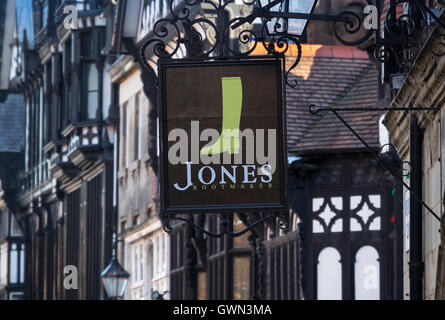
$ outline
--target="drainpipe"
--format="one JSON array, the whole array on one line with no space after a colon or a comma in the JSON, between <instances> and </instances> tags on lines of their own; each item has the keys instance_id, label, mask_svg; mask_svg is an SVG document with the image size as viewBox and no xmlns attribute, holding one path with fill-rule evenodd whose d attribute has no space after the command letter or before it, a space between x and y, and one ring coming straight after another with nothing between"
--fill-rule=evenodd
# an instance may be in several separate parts
<instances>
[{"instance_id":1,"label":"drainpipe","mask_svg":"<svg viewBox=\"0 0 445 320\"><path fill-rule=\"evenodd\" d=\"M410 300L422 300L423 296L423 274L424 268L422 246L422 206L414 197L410 197L410 257L409 266L410 288ZM410 186L413 193L420 199L422 199L422 133L418 126L416 117L412 115L410 117L410 159L412 167L411 184Z\"/></svg>"},{"instance_id":2,"label":"drainpipe","mask_svg":"<svg viewBox=\"0 0 445 320\"><path fill-rule=\"evenodd\" d=\"M395 238L396 246L396 257L395 259L396 263L394 277L395 277L394 282L395 286L394 291L394 300L403 300L404 291L403 286L403 269L404 243L403 245L404 238L403 233L404 229L403 218L404 213L403 210L403 184L397 180L396 183L394 201L394 210L395 222L396 240ZM399 174L402 174L402 170L399 170Z\"/></svg>"}]
</instances>

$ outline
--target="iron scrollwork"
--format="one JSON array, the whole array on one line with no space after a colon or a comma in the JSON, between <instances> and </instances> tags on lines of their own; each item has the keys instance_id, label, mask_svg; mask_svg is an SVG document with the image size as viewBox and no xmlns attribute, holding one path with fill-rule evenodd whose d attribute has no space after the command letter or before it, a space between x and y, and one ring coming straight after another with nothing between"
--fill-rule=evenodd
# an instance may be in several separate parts
<instances>
[{"instance_id":1,"label":"iron scrollwork","mask_svg":"<svg viewBox=\"0 0 445 320\"><path fill-rule=\"evenodd\" d=\"M240 24L243 19L242 12L253 12L258 6L260 0L242 0L242 6L233 0L185 0L175 6L176 1L169 1L169 12L168 16L157 21L153 27L153 36L143 43L140 53L144 64L148 69L152 69L149 63L148 57L166 60L174 60L187 59L204 61L209 60L239 59L248 58L261 45L268 55L284 59L285 53L289 50L291 42L297 45L297 58L293 65L286 71L286 81L289 86L295 87L297 83L290 83L287 79L290 73L299 63L302 52L299 37L290 34L286 31L287 27L280 19L268 18L263 20L260 26L255 28L250 25ZM272 21L274 33L270 34L268 27ZM227 19L227 15L230 11L235 16Z\"/></svg>"},{"instance_id":2,"label":"iron scrollwork","mask_svg":"<svg viewBox=\"0 0 445 320\"><path fill-rule=\"evenodd\" d=\"M411 186L406 183L403 178L408 178L412 171L411 163L407 161L403 162L399 159L398 154L395 148L392 144L385 145L380 148L378 153L364 140L338 112L341 111L371 111L375 112L390 111L396 111L441 110L437 107L405 107L389 108L373 107L343 108L319 108L315 105L309 105L308 108L310 113L314 115L319 113L328 111L333 113L336 117L366 148L376 162L374 165L380 170L380 178L387 172L410 192L410 196L425 208L436 220L441 221L440 217L435 213L431 207L427 204L412 191ZM387 147L389 147L389 152L382 152ZM407 169L409 171L405 173Z\"/></svg>"},{"instance_id":3,"label":"iron scrollwork","mask_svg":"<svg viewBox=\"0 0 445 320\"><path fill-rule=\"evenodd\" d=\"M437 23L442 29L445 29L445 24L438 15L438 11L430 7L423 0L392 0L383 20L385 27L382 34L376 34L375 47L374 54L377 60L383 63L388 61L389 59L394 58L397 65L405 72L409 69L416 55L411 52L419 49L419 43L422 43L422 34L427 26L433 23ZM438 34L433 36L432 39L439 42L437 47L444 48L443 40L445 39L445 34L440 30ZM445 55L445 51L438 50L432 46L431 50L434 55L439 56Z\"/></svg>"},{"instance_id":4,"label":"iron scrollwork","mask_svg":"<svg viewBox=\"0 0 445 320\"><path fill-rule=\"evenodd\" d=\"M220 232L212 232L208 230L204 227L196 223L192 218L190 219L174 215L166 214L162 216L163 228L166 233L170 233L174 230L170 223L174 220L182 222L192 226L208 236L216 238L221 238L226 235L233 238L241 236L252 230L259 225L269 220L278 220L278 225L281 230L287 230L289 226L288 215L280 212L269 214L264 216L258 220L246 226L246 228L239 232L234 233L232 230L232 223L231 214L225 213L221 215L220 220Z\"/></svg>"},{"instance_id":5,"label":"iron scrollwork","mask_svg":"<svg viewBox=\"0 0 445 320\"><path fill-rule=\"evenodd\" d=\"M252 11L260 1L254 0L242 0L242 7L233 0L186 0L181 2L171 0L169 4L169 14L154 23L152 32L153 36L143 43L140 49L141 60L147 69L155 75L153 67L149 62L149 56L154 65L156 60L167 61L195 60L199 61L237 59L247 59L261 45L269 55L284 60L285 54L290 49L290 42L295 43L298 51L296 61L286 73L286 80L289 86L296 86L296 83L291 83L287 80L289 73L299 64L302 49L299 38L291 35L277 33L283 26L278 21L274 21L275 34L268 38L268 25L272 19L265 19L260 28L255 29L248 26L235 26L242 18L236 15ZM278 221L280 229L284 230L288 228L287 214L278 213L266 215L251 223L242 231L233 233L231 223L231 214L222 213L220 217L220 232L214 233L194 221L193 216L186 218L178 215L162 214L161 218L164 229L167 233L173 232L171 221L184 222L207 236L220 238L226 235L230 237L240 237L264 222L273 220ZM227 12L233 13L233 18L227 18ZM158 86L157 82L149 84L154 88Z\"/></svg>"},{"instance_id":6,"label":"iron scrollwork","mask_svg":"<svg viewBox=\"0 0 445 320\"><path fill-rule=\"evenodd\" d=\"M309 21L318 20L332 23L334 37L344 46L372 46L375 59L382 64L393 58L401 69L409 68L410 60L403 52L412 50L416 40L423 31L428 22L435 22L445 30L445 23L441 21L435 9L431 8L422 0L392 0L385 11L380 1L366 0L365 4L377 9L377 16L371 19L377 19L377 26L371 27L364 24L371 17L363 12L346 9L337 14L331 15L308 13L287 12L282 8L287 0L243 0L239 2L232 0L185 0L181 1L171 0L169 4L169 14L155 23L153 29L153 36L141 46L141 56L146 68L151 69L147 57L163 59L182 59L213 60L233 58L248 58L259 46L263 47L268 55L283 58L292 44L296 44L297 58L286 72L286 82L288 86L295 87L297 83L288 81L290 72L299 64L302 52L300 36L289 31L289 19L305 19ZM432 53L438 56L445 55L445 33L440 31L432 38L438 44Z\"/></svg>"},{"instance_id":7,"label":"iron scrollwork","mask_svg":"<svg viewBox=\"0 0 445 320\"><path fill-rule=\"evenodd\" d=\"M391 0L388 7L385 11L380 1L371 0L367 0L367 4L377 7L378 14L377 22L383 22L383 27L379 25L375 28L364 27L364 23L365 15L359 15L352 11L345 11L339 14L345 18L343 26L344 31L343 34L349 37L353 36L353 40L347 40L338 32L339 28L337 26L339 22L334 22L334 34L337 40L344 45L349 46L359 46L371 40L373 41L373 54L375 59L380 63L388 62L390 59L394 59L396 64L401 68L409 69L411 57L407 57L403 52L414 48L428 23L436 22L443 29L445 29L445 24L438 15L436 10L432 9L422 0ZM432 48L432 53L437 56L441 56L445 55L445 33L440 32L432 38L438 42L438 47L444 49L442 51ZM360 32L364 33L362 37L356 37Z\"/></svg>"}]
</instances>

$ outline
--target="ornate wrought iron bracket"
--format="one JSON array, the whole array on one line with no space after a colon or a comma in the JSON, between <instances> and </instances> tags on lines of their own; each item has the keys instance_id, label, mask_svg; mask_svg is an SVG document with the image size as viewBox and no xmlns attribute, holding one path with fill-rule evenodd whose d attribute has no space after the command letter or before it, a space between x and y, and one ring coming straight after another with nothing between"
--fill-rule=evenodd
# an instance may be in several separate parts
<instances>
[{"instance_id":1,"label":"ornate wrought iron bracket","mask_svg":"<svg viewBox=\"0 0 445 320\"><path fill-rule=\"evenodd\" d=\"M169 12L168 16L155 22L153 29L153 36L145 41L140 48L141 59L148 71L154 72L149 63L150 59L156 58L163 61L170 60L175 61L186 60L197 60L202 61L251 58L251 54L261 45L266 51L268 56L284 59L286 53L290 48L291 43L296 44L297 48L296 60L286 72L286 82L291 88L297 85L288 81L288 77L291 71L296 68L301 58L302 52L300 37L288 33L284 34L279 30L282 26L277 19L272 36L268 32L268 20L262 24L259 31L243 27L233 28L243 17L236 16L227 20L227 11L238 4L233 0L185 0L183 5L175 7L174 2L170 0ZM242 0L242 5L252 10L258 6L260 0ZM212 12L212 17L198 14L201 6L206 6L206 12ZM282 3L285 0L277 0Z\"/></svg>"},{"instance_id":2,"label":"ornate wrought iron bracket","mask_svg":"<svg viewBox=\"0 0 445 320\"><path fill-rule=\"evenodd\" d=\"M323 21L334 22L334 21L347 23L348 21L344 14L334 15L310 14L300 13L282 12L278 12L270 11L270 9L279 4L284 2L284 0L278 0L272 2L266 6L259 8L255 8L252 14L244 18L240 19L240 21L233 25L231 29L235 29L247 23L252 24L255 19L257 18L274 19L272 18L291 19L298 19Z\"/></svg>"},{"instance_id":3,"label":"ornate wrought iron bracket","mask_svg":"<svg viewBox=\"0 0 445 320\"><path fill-rule=\"evenodd\" d=\"M370 28L364 28L364 21L367 17L367 15L345 10L336 15L275 11L271 11L286 0L276 0L262 7L260 2L250 15L240 19L237 23L232 26L233 30L245 24L252 24L256 19L260 18L267 22L276 19L278 24L283 25L280 34L289 35L286 24L287 19L300 19L311 21L321 21L334 22L334 35L338 41L347 46L357 46L363 44L369 40L373 40L375 58L382 63L391 57L399 58L397 55L397 46L409 47L418 34L428 20L436 22L441 28L445 30L445 24L437 14L426 4L424 0L391 0L388 10L383 10L381 1L367 0L367 5L375 5L378 12L378 17L372 18L378 21L384 21L386 25L382 28L379 23L376 29ZM441 39L445 39L445 33L439 32L436 38ZM433 50L433 54L437 56L444 56L445 52L438 52ZM344 26L342 31L338 26L337 23ZM445 47L445 42L440 42L441 47Z\"/></svg>"},{"instance_id":4,"label":"ornate wrought iron bracket","mask_svg":"<svg viewBox=\"0 0 445 320\"><path fill-rule=\"evenodd\" d=\"M393 57L400 69L406 69L409 65L399 53L401 47L410 48L428 21L434 21L445 30L445 24L437 14L422 0L391 0L388 10L384 11L380 0L366 0L366 4L377 7L377 21L384 21L384 27L379 22L375 29L365 25L366 14L345 10L335 15L293 12L285 9L287 0L270 1L266 6L262 0L244 0L240 3L233 0L184 0L181 5L171 0L169 6L169 12L167 16L155 22L153 29L153 36L144 43L141 48L142 61L150 72L153 72L147 57L155 57L165 60L176 60L178 55L182 55L188 59L207 60L234 58L245 58L252 54L261 44L269 55L283 58L293 42L297 45L297 60L286 72L286 83L291 87L295 87L296 83L291 83L287 79L291 71L297 67L302 54L300 34L293 34L289 27L289 19L311 20L333 22L333 33L336 39L345 46L357 46L372 42L372 46L376 60L382 63ZM435 37L439 39L439 47L445 47L445 33L440 31ZM245 8L227 20L227 11L237 12L236 6ZM439 52L432 50L436 56L445 56L445 52ZM211 17L201 13L203 6L206 12L211 12ZM256 28L252 27L260 18L262 23Z\"/></svg>"},{"instance_id":5,"label":"ornate wrought iron bracket","mask_svg":"<svg viewBox=\"0 0 445 320\"><path fill-rule=\"evenodd\" d=\"M309 111L314 115L319 113L328 111L332 112L349 111L371 111L375 112L392 111L438 111L441 109L438 107L364 107L342 108L334 108L318 107L315 105L309 105Z\"/></svg>"},{"instance_id":6,"label":"ornate wrought iron bracket","mask_svg":"<svg viewBox=\"0 0 445 320\"><path fill-rule=\"evenodd\" d=\"M375 150L371 146L349 125L345 119L338 114L338 111L372 111L376 112L387 111L407 111L430 110L440 110L440 108L434 107L429 108L423 107L412 107L390 108L371 108L373 107L365 108L318 108L317 110L315 105L309 105L309 111L315 115L323 111L328 111L332 112L355 137L365 146L369 153L373 156L375 160L410 192L410 196L412 197L430 212L433 216L435 218L440 222L441 220L439 216L420 198L412 191L410 187L403 179L403 174L402 176L397 173L380 154L376 154Z\"/></svg>"},{"instance_id":7,"label":"ornate wrought iron bracket","mask_svg":"<svg viewBox=\"0 0 445 320\"><path fill-rule=\"evenodd\" d=\"M165 232L170 233L173 231L173 227L172 227L170 222L174 220L184 222L192 226L208 236L216 238L221 238L226 235L233 238L235 237L239 237L254 229L256 227L267 220L278 219L279 223L279 228L282 230L287 230L289 226L288 215L278 212L279 213L270 214L256 221L249 225L243 230L239 232L235 233L232 232L232 220L231 218L232 214L228 213L222 214L220 222L221 228L222 231L217 233L212 232L195 223L192 219L180 217L175 215L166 214L162 216L163 227Z\"/></svg>"}]
</instances>

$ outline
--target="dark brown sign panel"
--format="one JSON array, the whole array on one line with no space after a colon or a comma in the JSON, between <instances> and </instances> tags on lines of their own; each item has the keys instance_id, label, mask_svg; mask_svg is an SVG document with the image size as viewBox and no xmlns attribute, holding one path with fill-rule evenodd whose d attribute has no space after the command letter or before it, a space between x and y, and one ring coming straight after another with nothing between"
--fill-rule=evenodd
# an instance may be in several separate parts
<instances>
[{"instance_id":1,"label":"dark brown sign panel","mask_svg":"<svg viewBox=\"0 0 445 320\"><path fill-rule=\"evenodd\" d=\"M278 210L287 208L285 181L285 165L286 153L284 141L284 115L282 103L282 61L274 59L260 60L194 63L160 63L161 95L161 112L160 116L161 144L161 212L191 212L204 211L209 212L257 210Z\"/></svg>"}]
</instances>

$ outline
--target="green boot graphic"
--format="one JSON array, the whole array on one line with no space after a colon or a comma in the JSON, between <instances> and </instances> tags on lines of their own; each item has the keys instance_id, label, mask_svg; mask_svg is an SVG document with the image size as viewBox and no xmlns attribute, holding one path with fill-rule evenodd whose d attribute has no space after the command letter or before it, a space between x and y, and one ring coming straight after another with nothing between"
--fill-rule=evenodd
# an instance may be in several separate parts
<instances>
[{"instance_id":1,"label":"green boot graphic","mask_svg":"<svg viewBox=\"0 0 445 320\"><path fill-rule=\"evenodd\" d=\"M213 145L203 148L200 153L202 154L209 155L220 154L226 152L230 154L239 154L239 132L242 108L243 96L241 77L222 77L222 84L223 106L223 117L221 134L218 140Z\"/></svg>"}]
</instances>

